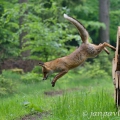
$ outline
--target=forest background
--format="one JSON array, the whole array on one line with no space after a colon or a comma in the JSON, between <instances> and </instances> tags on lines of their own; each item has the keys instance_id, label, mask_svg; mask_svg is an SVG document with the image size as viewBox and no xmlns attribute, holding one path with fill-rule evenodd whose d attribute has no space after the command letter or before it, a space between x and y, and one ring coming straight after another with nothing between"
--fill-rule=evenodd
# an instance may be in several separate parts
<instances>
[{"instance_id":1,"label":"forest background","mask_svg":"<svg viewBox=\"0 0 120 120\"><path fill-rule=\"evenodd\" d=\"M115 46L116 44L116 38L117 28L120 23L119 19L120 15L119 4L119 0L114 1L112 0L103 0L105 1L99 0L88 1L86 0L65 0L67 1L61 0L57 1L53 0L45 0L47 1L40 0L36 1L30 0L1 0L0 3L0 72L5 60L12 59L16 60L21 59L26 59L39 60L46 61L54 59L58 57L64 56L68 54L80 45L81 41L80 37L76 28L63 18L63 14L65 13L73 17L82 22L88 31L92 39L93 43L98 44L102 42L106 41ZM21 67L14 61L10 64L17 64L16 67Z\"/></svg>"},{"instance_id":2,"label":"forest background","mask_svg":"<svg viewBox=\"0 0 120 120\"><path fill-rule=\"evenodd\" d=\"M58 81L55 88L51 88L50 82L53 77L52 75L48 81L43 82L42 79L41 68L38 63L41 61L45 62L60 57L65 56L69 54L77 48L82 42L79 34L76 28L68 21L64 19L63 14L65 13L75 18L83 24L89 32L91 39L90 41L96 44L107 42L116 47L116 41L117 29L120 24L120 0L56 0L0 0L0 97L1 95L0 104L0 114L1 120L18 118L25 115L38 111L42 111L40 107L36 108L40 103L44 110L46 104L48 105L47 109L54 112L53 113L57 116L53 119L67 119L69 114L65 112L67 107L64 108L64 106L72 104L69 100L65 102L65 105L63 106L64 110L61 107L61 111L58 111L57 106L58 108L64 104L63 100L71 96L61 96L64 98L54 98L60 104L55 104L54 109L49 105L55 102L50 98L46 99L42 96L40 100L39 96L42 92L42 94L47 90L58 90L78 88L84 90L85 92L87 88L89 92L90 90L95 88L95 94L99 93L95 87L101 86L107 89L104 96L103 92L98 98L101 98L100 101L101 102L102 97L109 96L108 99L113 100L113 98L107 94L107 92L113 94L113 87L111 70L112 68L112 60L114 56L114 51L110 51L110 55L108 55L103 51L100 55L93 59L89 59L81 66L73 70ZM95 109L102 110L114 109L109 106L104 109L102 107L106 105L106 100L101 103L101 108L98 106L94 106L95 101L99 101L99 99L96 100L96 96L93 96L90 94L88 101L85 102L86 106L81 107L81 114L85 107L90 111L95 107ZM77 95L72 97L78 102L75 107L79 106L78 96ZM74 110L75 112L72 120L74 120L78 113L75 110L80 108L76 108ZM93 108L88 106L87 103L91 100ZM113 101L109 104L112 106L114 103ZM84 96L83 101L88 99ZM72 112L74 107L72 105L71 112ZM80 92L79 94L82 100L82 97ZM64 117L66 113L66 118L59 118ZM22 101L24 104L20 105ZM12 107L16 105L16 108ZM34 96L36 99L33 100ZM26 105L28 107L26 110ZM62 109L64 112L62 114ZM57 113L61 112L59 115Z\"/></svg>"}]
</instances>

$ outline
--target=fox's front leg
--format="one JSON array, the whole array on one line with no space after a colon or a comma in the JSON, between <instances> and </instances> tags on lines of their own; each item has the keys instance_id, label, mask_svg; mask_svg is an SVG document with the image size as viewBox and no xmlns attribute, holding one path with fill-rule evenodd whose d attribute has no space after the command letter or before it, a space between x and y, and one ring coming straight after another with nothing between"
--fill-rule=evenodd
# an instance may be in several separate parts
<instances>
[{"instance_id":1,"label":"fox's front leg","mask_svg":"<svg viewBox=\"0 0 120 120\"><path fill-rule=\"evenodd\" d=\"M61 72L55 76L55 77L51 83L52 85L52 87L54 87L57 80L68 72L69 71L63 71Z\"/></svg>"},{"instance_id":2,"label":"fox's front leg","mask_svg":"<svg viewBox=\"0 0 120 120\"><path fill-rule=\"evenodd\" d=\"M45 71L43 74L43 80L46 80L48 77L47 73Z\"/></svg>"}]
</instances>

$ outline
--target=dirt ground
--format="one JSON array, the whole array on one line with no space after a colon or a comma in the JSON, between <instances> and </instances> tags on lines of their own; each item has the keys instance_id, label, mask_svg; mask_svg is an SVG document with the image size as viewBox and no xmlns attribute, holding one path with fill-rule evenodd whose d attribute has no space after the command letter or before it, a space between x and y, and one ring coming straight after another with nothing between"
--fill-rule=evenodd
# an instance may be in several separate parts
<instances>
[{"instance_id":1,"label":"dirt ground","mask_svg":"<svg viewBox=\"0 0 120 120\"><path fill-rule=\"evenodd\" d=\"M79 90L79 88L72 88L70 89L63 90L53 91L45 91L44 94L48 96L50 96L61 95L67 92L71 92L77 90Z\"/></svg>"},{"instance_id":2,"label":"dirt ground","mask_svg":"<svg viewBox=\"0 0 120 120\"><path fill-rule=\"evenodd\" d=\"M44 112L42 113L37 113L26 115L20 118L19 120L36 120L41 119L42 120L43 117L48 115L50 113Z\"/></svg>"}]
</instances>

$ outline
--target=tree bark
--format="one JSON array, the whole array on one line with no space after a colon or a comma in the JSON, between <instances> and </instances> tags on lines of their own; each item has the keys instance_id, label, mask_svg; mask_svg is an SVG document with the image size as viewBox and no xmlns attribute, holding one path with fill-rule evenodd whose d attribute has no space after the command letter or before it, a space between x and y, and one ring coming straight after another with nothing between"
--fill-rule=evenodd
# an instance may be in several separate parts
<instances>
[{"instance_id":1,"label":"tree bark","mask_svg":"<svg viewBox=\"0 0 120 120\"><path fill-rule=\"evenodd\" d=\"M109 11L110 1L108 0L99 0L99 21L105 24L106 28L101 27L99 33L99 38L101 42L108 42L109 43L110 42L109 37Z\"/></svg>"}]
</instances>

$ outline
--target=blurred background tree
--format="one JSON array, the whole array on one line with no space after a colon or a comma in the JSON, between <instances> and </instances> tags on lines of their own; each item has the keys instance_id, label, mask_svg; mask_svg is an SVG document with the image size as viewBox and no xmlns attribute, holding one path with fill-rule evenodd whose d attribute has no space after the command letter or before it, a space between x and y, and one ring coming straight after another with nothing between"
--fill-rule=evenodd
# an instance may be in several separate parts
<instances>
[{"instance_id":1,"label":"blurred background tree","mask_svg":"<svg viewBox=\"0 0 120 120\"><path fill-rule=\"evenodd\" d=\"M99 31L99 38L101 42L108 42L109 43L110 42L109 37L109 9L110 1L108 0L99 0L99 21L105 24L105 28L101 27Z\"/></svg>"}]
</instances>

